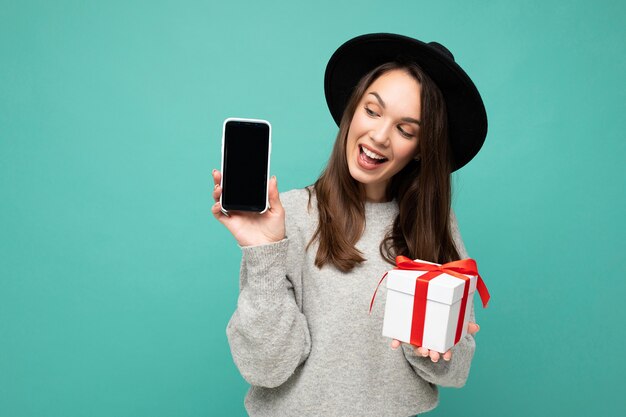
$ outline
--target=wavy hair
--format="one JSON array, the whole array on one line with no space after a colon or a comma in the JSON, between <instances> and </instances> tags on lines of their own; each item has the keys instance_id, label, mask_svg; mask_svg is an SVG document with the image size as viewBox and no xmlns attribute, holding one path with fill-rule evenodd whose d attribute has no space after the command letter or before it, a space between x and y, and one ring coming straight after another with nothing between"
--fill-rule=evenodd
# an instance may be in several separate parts
<instances>
[{"instance_id":1,"label":"wavy hair","mask_svg":"<svg viewBox=\"0 0 626 417\"><path fill-rule=\"evenodd\" d=\"M355 246L362 234L365 226L365 187L351 177L347 164L346 151L347 137L352 118L363 96L372 83L383 74L393 70L404 70L421 85L421 124L418 133L418 149L419 161L412 160L391 179L387 191L387 200L396 199L399 210L392 227L380 244L380 252L384 259L393 265L396 256L401 255L441 263L459 259L459 254L454 244L450 230L452 154L448 138L446 106L441 91L417 64L409 62L388 62L374 69L364 76L356 86L345 108L333 149L326 167L312 187L315 191L319 216L318 226L307 248L315 241L319 242L314 265L320 268L329 263L344 273L366 260Z\"/></svg>"}]
</instances>

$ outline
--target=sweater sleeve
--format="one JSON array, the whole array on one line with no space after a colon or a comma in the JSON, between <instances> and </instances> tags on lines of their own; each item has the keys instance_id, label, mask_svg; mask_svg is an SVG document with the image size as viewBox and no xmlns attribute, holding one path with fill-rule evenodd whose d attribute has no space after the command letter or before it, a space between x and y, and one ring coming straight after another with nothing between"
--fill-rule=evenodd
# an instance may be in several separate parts
<instances>
[{"instance_id":1,"label":"sweater sleeve","mask_svg":"<svg viewBox=\"0 0 626 417\"><path fill-rule=\"evenodd\" d=\"M469 374L471 362L475 349L475 341L473 336L468 333L456 345L451 348L452 352L452 357L450 361L445 361L441 359L436 363L432 362L429 357L423 357L415 354L413 346L403 343L402 348L405 356L417 374L425 380L433 384L450 387L462 387L467 380ZM451 211L450 228L454 242L461 259L467 258L468 255L461 237L455 214ZM472 305L469 321L474 323L474 309Z\"/></svg>"},{"instance_id":2,"label":"sweater sleeve","mask_svg":"<svg viewBox=\"0 0 626 417\"><path fill-rule=\"evenodd\" d=\"M281 385L293 374L297 367L307 359L310 351L311 342L307 321L297 300L296 293L299 287L294 287L294 282L299 283L301 278L301 268L297 261L302 250L297 236L290 237L290 231L288 226L286 238L276 243L246 247L242 247L242 256L240 276L240 291L237 307L227 326L227 335L233 359L243 377L252 385L271 388Z\"/></svg>"}]
</instances>

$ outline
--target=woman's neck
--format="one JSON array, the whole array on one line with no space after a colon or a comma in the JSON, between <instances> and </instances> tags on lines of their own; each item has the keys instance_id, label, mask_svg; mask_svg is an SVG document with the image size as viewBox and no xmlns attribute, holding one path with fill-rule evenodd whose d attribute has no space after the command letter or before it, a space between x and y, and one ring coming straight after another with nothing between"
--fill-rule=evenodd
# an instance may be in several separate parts
<instances>
[{"instance_id":1,"label":"woman's neck","mask_svg":"<svg viewBox=\"0 0 626 417\"><path fill-rule=\"evenodd\" d=\"M390 201L387 195L387 184L366 184L365 189L366 202L377 203L381 203Z\"/></svg>"}]
</instances>

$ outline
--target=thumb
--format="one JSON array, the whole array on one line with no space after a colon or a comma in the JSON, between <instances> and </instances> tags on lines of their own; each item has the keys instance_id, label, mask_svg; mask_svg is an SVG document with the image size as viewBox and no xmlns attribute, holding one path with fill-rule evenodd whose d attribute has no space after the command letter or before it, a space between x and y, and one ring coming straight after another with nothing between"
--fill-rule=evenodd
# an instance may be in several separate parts
<instances>
[{"instance_id":1,"label":"thumb","mask_svg":"<svg viewBox=\"0 0 626 417\"><path fill-rule=\"evenodd\" d=\"M282 209L282 205L280 201L279 194L277 186L277 180L276 176L272 176L269 182L268 197L270 208L274 210L277 209Z\"/></svg>"},{"instance_id":2,"label":"thumb","mask_svg":"<svg viewBox=\"0 0 626 417\"><path fill-rule=\"evenodd\" d=\"M469 324L468 322L468 330L467 330L469 334L474 335L480 330L480 326L478 324L470 322Z\"/></svg>"}]
</instances>

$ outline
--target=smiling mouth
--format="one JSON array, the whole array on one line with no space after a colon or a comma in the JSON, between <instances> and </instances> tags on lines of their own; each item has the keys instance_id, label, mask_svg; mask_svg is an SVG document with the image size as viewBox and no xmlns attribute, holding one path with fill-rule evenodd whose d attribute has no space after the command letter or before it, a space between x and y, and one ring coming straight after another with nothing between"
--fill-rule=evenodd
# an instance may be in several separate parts
<instances>
[{"instance_id":1,"label":"smiling mouth","mask_svg":"<svg viewBox=\"0 0 626 417\"><path fill-rule=\"evenodd\" d=\"M360 158L369 164L381 164L387 161L388 159L379 154L368 149L361 145L359 145L360 154Z\"/></svg>"}]
</instances>

